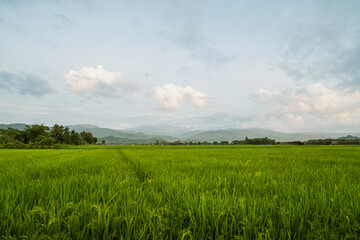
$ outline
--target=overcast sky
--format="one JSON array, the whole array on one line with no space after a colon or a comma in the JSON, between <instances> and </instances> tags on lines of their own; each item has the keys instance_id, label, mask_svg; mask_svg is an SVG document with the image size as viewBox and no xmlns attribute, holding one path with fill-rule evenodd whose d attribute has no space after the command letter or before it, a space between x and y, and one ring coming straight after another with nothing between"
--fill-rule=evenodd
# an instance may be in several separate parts
<instances>
[{"instance_id":1,"label":"overcast sky","mask_svg":"<svg viewBox=\"0 0 360 240\"><path fill-rule=\"evenodd\" d=\"M99 126L123 129L140 125L168 124L203 129L218 128L240 128L259 127L289 132L310 131L360 131L360 1L311 0L307 1L189 1L129 1L72 1L0 0L0 123L16 122L54 124L94 124Z\"/></svg>"}]
</instances>

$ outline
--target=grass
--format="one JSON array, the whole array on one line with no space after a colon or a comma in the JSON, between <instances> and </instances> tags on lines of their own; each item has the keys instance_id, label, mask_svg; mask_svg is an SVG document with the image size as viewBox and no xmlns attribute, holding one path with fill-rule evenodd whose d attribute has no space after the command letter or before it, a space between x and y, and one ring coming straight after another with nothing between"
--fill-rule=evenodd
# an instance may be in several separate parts
<instances>
[{"instance_id":1,"label":"grass","mask_svg":"<svg viewBox=\"0 0 360 240\"><path fill-rule=\"evenodd\" d=\"M4 149L0 151L0 239L179 239L360 239L360 148L355 146L137 146L102 146L94 147L53 150L10 150Z\"/></svg>"}]
</instances>

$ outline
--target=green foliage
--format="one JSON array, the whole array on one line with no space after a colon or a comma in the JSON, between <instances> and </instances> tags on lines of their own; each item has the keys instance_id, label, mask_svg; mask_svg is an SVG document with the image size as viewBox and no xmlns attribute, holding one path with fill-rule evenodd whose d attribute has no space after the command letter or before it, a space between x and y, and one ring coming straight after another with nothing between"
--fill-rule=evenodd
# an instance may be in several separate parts
<instances>
[{"instance_id":1,"label":"green foliage","mask_svg":"<svg viewBox=\"0 0 360 240\"><path fill-rule=\"evenodd\" d=\"M46 146L49 148L55 143L55 139L51 137L44 136L40 136L36 139L36 143L42 147L43 149L45 145Z\"/></svg>"},{"instance_id":2,"label":"green foliage","mask_svg":"<svg viewBox=\"0 0 360 240\"><path fill-rule=\"evenodd\" d=\"M65 127L61 125L55 124L54 125L50 133L51 136L55 141L57 143L65 142L66 141L65 136Z\"/></svg>"},{"instance_id":3,"label":"green foliage","mask_svg":"<svg viewBox=\"0 0 360 240\"><path fill-rule=\"evenodd\" d=\"M6 129L0 129L0 135L6 135L10 137L15 137L20 131L16 129L10 128Z\"/></svg>"},{"instance_id":4,"label":"green foliage","mask_svg":"<svg viewBox=\"0 0 360 240\"><path fill-rule=\"evenodd\" d=\"M52 147L55 149L61 149L61 145L60 144L56 144Z\"/></svg>"},{"instance_id":5,"label":"green foliage","mask_svg":"<svg viewBox=\"0 0 360 240\"><path fill-rule=\"evenodd\" d=\"M330 145L332 143L333 139L312 139L314 140L310 140L306 141L307 144L320 145Z\"/></svg>"},{"instance_id":6,"label":"green foliage","mask_svg":"<svg viewBox=\"0 0 360 240\"><path fill-rule=\"evenodd\" d=\"M250 139L246 137L245 140L235 140L230 143L233 145L274 145L278 143L275 140L267 138L268 137L262 138L256 138Z\"/></svg>"},{"instance_id":7,"label":"green foliage","mask_svg":"<svg viewBox=\"0 0 360 240\"><path fill-rule=\"evenodd\" d=\"M305 144L318 145L360 145L360 139L357 137L356 137L349 135L350 136L343 137L336 139L314 139L306 141Z\"/></svg>"},{"instance_id":8,"label":"green foliage","mask_svg":"<svg viewBox=\"0 0 360 240\"><path fill-rule=\"evenodd\" d=\"M118 147L97 145L55 150L12 150L4 149L0 151L0 239L359 239L360 193L359 189L360 154L359 147L353 146L199 146L133 146Z\"/></svg>"},{"instance_id":9,"label":"green foliage","mask_svg":"<svg viewBox=\"0 0 360 240\"><path fill-rule=\"evenodd\" d=\"M11 141L9 137L6 135L0 135L0 144L5 144Z\"/></svg>"},{"instance_id":10,"label":"green foliage","mask_svg":"<svg viewBox=\"0 0 360 240\"><path fill-rule=\"evenodd\" d=\"M45 126L42 124L40 125L36 124L31 126L27 125L25 128L24 133L25 140L24 143L33 142L35 142L38 137L41 136L48 136L48 133L49 127Z\"/></svg>"},{"instance_id":11,"label":"green foliage","mask_svg":"<svg viewBox=\"0 0 360 240\"><path fill-rule=\"evenodd\" d=\"M70 143L73 145L80 145L82 144L82 140L79 133L78 133L73 130L70 133Z\"/></svg>"},{"instance_id":12,"label":"green foliage","mask_svg":"<svg viewBox=\"0 0 360 240\"><path fill-rule=\"evenodd\" d=\"M81 138L84 144L96 144L97 140L97 139L95 136L94 138L91 132L86 132L84 131L80 133Z\"/></svg>"},{"instance_id":13,"label":"green foliage","mask_svg":"<svg viewBox=\"0 0 360 240\"><path fill-rule=\"evenodd\" d=\"M50 133L51 137L55 140L55 143L60 144L76 145L80 145L82 144L82 140L80 134L74 131L75 130L70 131L68 127L65 127L61 125L55 124L52 128L51 132Z\"/></svg>"},{"instance_id":14,"label":"green foliage","mask_svg":"<svg viewBox=\"0 0 360 240\"><path fill-rule=\"evenodd\" d=\"M3 144L4 148L27 148L31 149L38 148L43 148L46 146L49 148L56 143L57 144L77 145L88 144L96 144L98 138L93 137L92 133L84 131L80 134L74 131L75 130L70 131L68 127L65 127L61 125L55 124L50 132L48 127L42 124L40 125L36 124L31 126L26 125L24 131L9 128L8 130L0 129L0 144Z\"/></svg>"}]
</instances>

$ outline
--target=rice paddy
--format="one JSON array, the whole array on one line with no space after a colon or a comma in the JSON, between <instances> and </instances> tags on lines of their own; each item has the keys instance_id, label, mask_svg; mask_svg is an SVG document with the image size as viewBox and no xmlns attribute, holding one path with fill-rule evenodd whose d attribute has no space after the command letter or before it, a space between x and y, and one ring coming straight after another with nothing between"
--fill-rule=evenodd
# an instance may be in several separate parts
<instances>
[{"instance_id":1,"label":"rice paddy","mask_svg":"<svg viewBox=\"0 0 360 240\"><path fill-rule=\"evenodd\" d=\"M22 150L0 149L0 239L272 239L360 239L360 148L356 146L92 146L80 148Z\"/></svg>"}]
</instances>

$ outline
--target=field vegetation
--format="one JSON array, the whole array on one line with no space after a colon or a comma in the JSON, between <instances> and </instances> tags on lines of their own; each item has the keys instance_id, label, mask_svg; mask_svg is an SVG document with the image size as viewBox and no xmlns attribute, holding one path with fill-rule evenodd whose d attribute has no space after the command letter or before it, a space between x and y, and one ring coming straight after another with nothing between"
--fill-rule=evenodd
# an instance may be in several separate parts
<instances>
[{"instance_id":1,"label":"field vegetation","mask_svg":"<svg viewBox=\"0 0 360 240\"><path fill-rule=\"evenodd\" d=\"M31 126L26 125L24 130L15 129L11 128L5 129L0 129L0 148L19 149L30 148L28 149L39 148L45 148L43 147L52 148L50 147L57 148L66 147L69 145L81 145L96 144L97 138L93 136L91 132L82 131L81 133L76 132L64 126L55 124L51 129L47 126L35 124Z\"/></svg>"},{"instance_id":2,"label":"field vegetation","mask_svg":"<svg viewBox=\"0 0 360 240\"><path fill-rule=\"evenodd\" d=\"M65 149L0 149L0 239L185 239L360 239L360 148L356 146L221 146L194 146L81 146Z\"/></svg>"}]
</instances>

